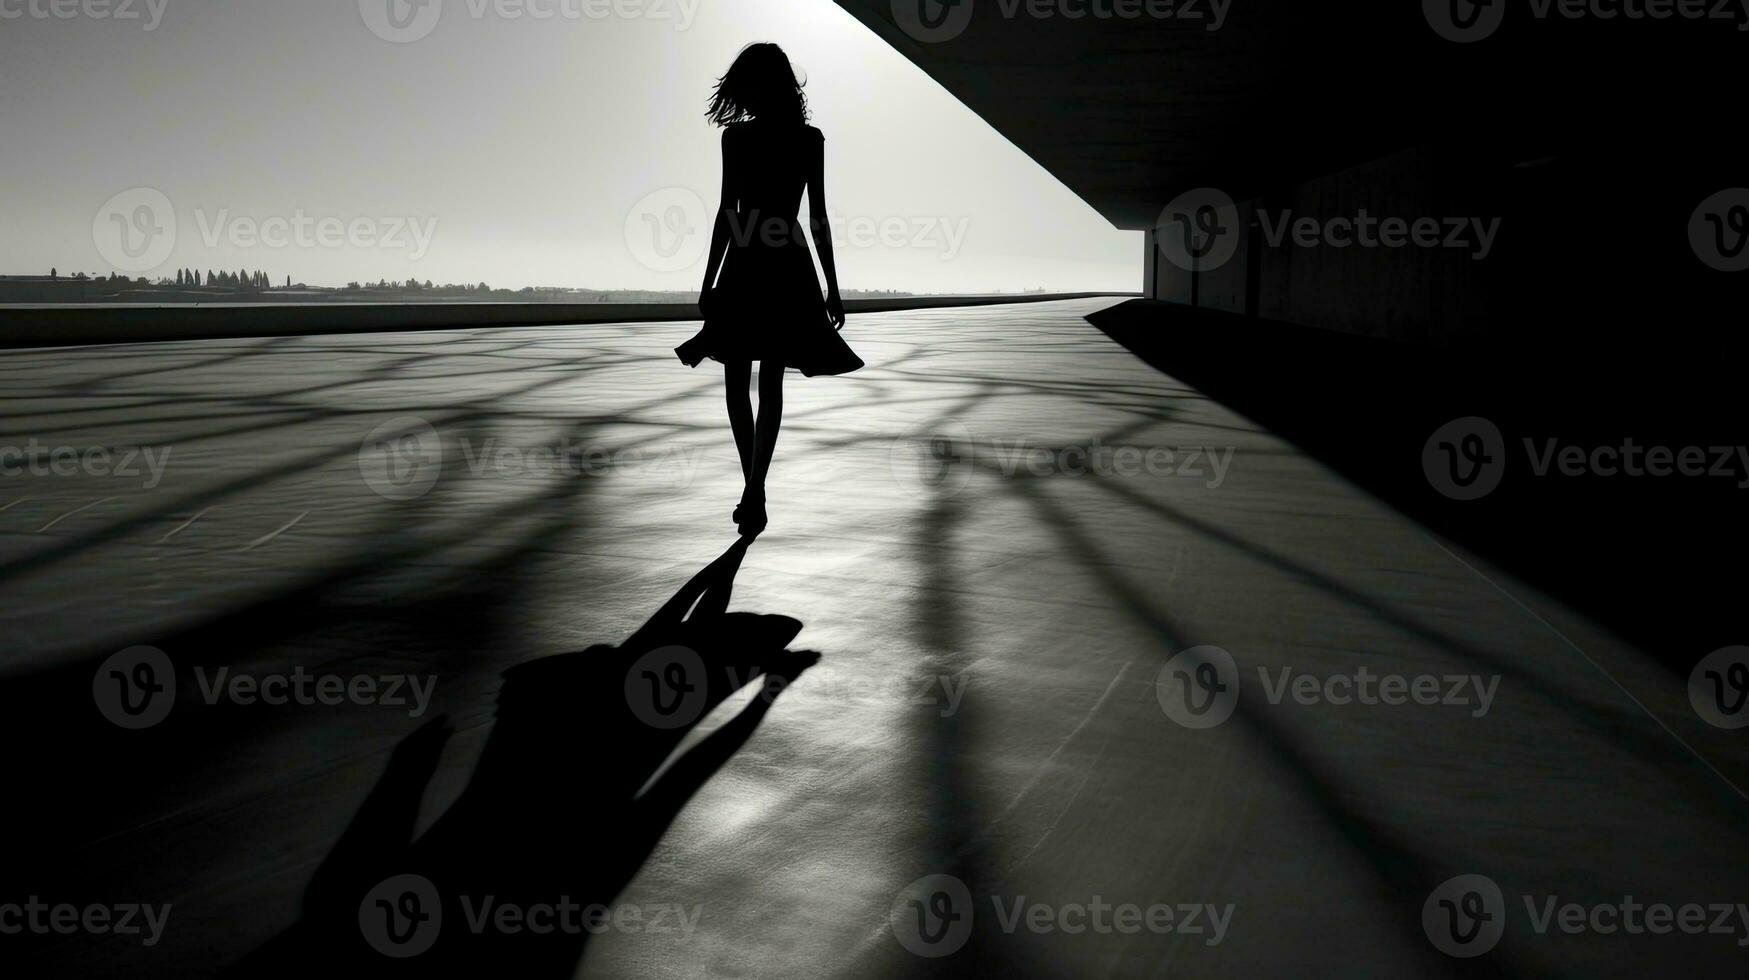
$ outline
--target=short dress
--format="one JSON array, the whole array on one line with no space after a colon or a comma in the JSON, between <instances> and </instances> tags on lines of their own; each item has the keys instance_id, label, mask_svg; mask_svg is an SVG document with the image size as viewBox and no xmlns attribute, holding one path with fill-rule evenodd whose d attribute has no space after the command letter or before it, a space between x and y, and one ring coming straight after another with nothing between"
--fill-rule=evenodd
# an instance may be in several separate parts
<instances>
[{"instance_id":1,"label":"short dress","mask_svg":"<svg viewBox=\"0 0 1749 980\"><path fill-rule=\"evenodd\" d=\"M797 217L809 174L823 155L823 135L813 126L746 122L729 125L723 135L725 207L731 207L729 245L699 333L675 350L680 359L693 367L707 357L726 363L779 362L808 376L846 374L865 365L831 324L807 242L807 228Z\"/></svg>"}]
</instances>

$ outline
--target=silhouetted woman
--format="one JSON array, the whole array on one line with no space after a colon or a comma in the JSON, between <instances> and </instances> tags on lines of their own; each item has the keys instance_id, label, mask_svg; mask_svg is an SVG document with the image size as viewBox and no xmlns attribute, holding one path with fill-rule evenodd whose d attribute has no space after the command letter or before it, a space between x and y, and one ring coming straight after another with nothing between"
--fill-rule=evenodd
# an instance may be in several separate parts
<instances>
[{"instance_id":1,"label":"silhouetted woman","mask_svg":"<svg viewBox=\"0 0 1749 980\"><path fill-rule=\"evenodd\" d=\"M781 420L784 369L794 367L807 376L845 374L864 365L839 336L844 320L823 189L823 135L809 124L806 97L785 53L774 43L758 43L745 48L717 84L706 115L722 128L723 181L700 299L705 329L675 351L682 361L694 367L708 356L725 365L728 413L743 470L745 490L733 518L744 534L756 533L766 525L765 484ZM809 227L827 283L824 299L797 215L804 187L809 194ZM749 398L751 362L759 360L759 411L756 423Z\"/></svg>"}]
</instances>

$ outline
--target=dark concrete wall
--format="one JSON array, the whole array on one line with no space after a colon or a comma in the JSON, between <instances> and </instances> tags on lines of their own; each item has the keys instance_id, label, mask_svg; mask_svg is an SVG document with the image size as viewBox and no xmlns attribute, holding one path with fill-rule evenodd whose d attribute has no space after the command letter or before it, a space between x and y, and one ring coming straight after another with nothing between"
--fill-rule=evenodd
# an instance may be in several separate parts
<instances>
[{"instance_id":1,"label":"dark concrete wall","mask_svg":"<svg viewBox=\"0 0 1749 980\"><path fill-rule=\"evenodd\" d=\"M1487 260L1477 261L1469 249L1342 246L1323 241L1309 247L1296 241L1294 224L1308 218L1324 226L1333 219L1353 220L1363 214L1375 218L1438 219L1443 237L1446 218L1501 218L1500 235L1506 231L1499 201L1486 201L1473 172L1467 182L1442 172L1438 156L1420 147L1300 184L1273 195L1238 203L1237 245L1230 260L1215 268L1197 271L1194 305L1198 307L1356 333L1408 340L1437 341L1486 328ZM1162 260L1163 273L1151 298L1191 304L1190 275Z\"/></svg>"},{"instance_id":2,"label":"dark concrete wall","mask_svg":"<svg viewBox=\"0 0 1749 980\"><path fill-rule=\"evenodd\" d=\"M1471 248L1423 247L1302 246L1290 240L1276 246L1263 242L1257 316L1404 340L1452 339L1465 333L1485 330L1488 266L1499 254L1497 236L1487 257L1479 259ZM1363 213L1372 217L1439 221L1443 238L1448 220L1481 221L1508 233L1502 202L1479 192L1494 180L1467 167L1462 174L1444 172L1439 157L1419 147L1302 184L1283 197L1283 206L1265 207L1264 214L1277 226L1283 218L1350 219ZM1247 227L1250 234L1263 235L1261 223Z\"/></svg>"},{"instance_id":3,"label":"dark concrete wall","mask_svg":"<svg viewBox=\"0 0 1749 980\"><path fill-rule=\"evenodd\" d=\"M1155 260L1151 263L1152 277L1144 291L1144 297L1186 305L1195 305L1192 292L1192 278L1190 274L1160 256L1156 230L1150 228L1145 234L1145 244Z\"/></svg>"},{"instance_id":4,"label":"dark concrete wall","mask_svg":"<svg viewBox=\"0 0 1749 980\"><path fill-rule=\"evenodd\" d=\"M1256 242L1248 227L1255 219L1255 202L1239 202L1236 226L1241 237L1231 258L1216 268L1197 271L1197 303L1199 307L1227 312L1244 313L1248 311L1248 275L1254 260L1251 249Z\"/></svg>"},{"instance_id":5,"label":"dark concrete wall","mask_svg":"<svg viewBox=\"0 0 1749 980\"><path fill-rule=\"evenodd\" d=\"M1541 158L1486 157L1461 146L1422 145L1239 203L1238 245L1229 263L1191 275L1162 259L1150 285L1149 298L1278 321L1436 346L1486 344L1553 348L1613 343L1644 347L1647 321L1657 323L1657 343L1704 348L1719 336L1721 311L1741 307L1749 274L1720 273L1704 265L1689 246L1686 227L1695 208L1712 193L1733 185L1733 175L1697 167L1695 158L1671 155L1650 142L1582 148ZM1443 240L1438 247L1338 247L1326 241L1309 246L1295 243L1290 223L1284 239L1272 245L1264 227L1288 219L1354 218L1363 210L1375 218L1437 219ZM1444 247L1449 219L1499 221L1489 254L1475 257L1473 224L1462 248Z\"/></svg>"}]
</instances>

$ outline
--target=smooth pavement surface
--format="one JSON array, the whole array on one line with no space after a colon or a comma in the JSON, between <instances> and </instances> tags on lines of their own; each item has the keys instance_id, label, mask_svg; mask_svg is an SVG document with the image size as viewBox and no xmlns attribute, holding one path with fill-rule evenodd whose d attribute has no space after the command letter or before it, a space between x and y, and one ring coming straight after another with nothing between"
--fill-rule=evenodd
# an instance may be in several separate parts
<instances>
[{"instance_id":1,"label":"smooth pavement surface","mask_svg":"<svg viewBox=\"0 0 1749 980\"><path fill-rule=\"evenodd\" d=\"M729 609L790 616L804 624L792 647L821 654L692 797L615 902L646 917L667 908L668 930L615 926L590 939L578 970L599 977L858 977L1019 972L1052 976L1722 975L1741 971L1749 932L1744 741L1697 719L1681 677L1357 490L1287 443L1136 359L1082 319L1117 300L853 315L845 335L870 366L847 378L787 379L785 421L769 486L771 527L747 549ZM56 936L24 946L26 974L204 976L235 965L296 923L314 876L407 737L441 712L455 729L419 802L418 827L429 827L466 786L492 723L501 672L524 661L622 641L737 537L729 518L741 484L714 365L688 370L669 353L696 324L630 323L46 349L0 355L5 400L0 463L0 624L9 640L0 682L14 704L79 692L76 709L33 715L11 749L48 760L12 773L14 843L62 873L20 884L53 901L170 903L157 945L119 936ZM224 695L209 705L192 668L219 664L252 677L413 678L430 702L267 705ZM93 705L92 678L111 655L145 644L179 665L175 707L162 725L126 732ZM1726 907L1720 933L1600 934L1657 905ZM1501 936L1482 956L1449 957L1429 935L1449 916ZM613 742L560 746L552 777L586 787ZM1433 891L1456 875L1485 875L1501 893L1488 907ZM589 822L581 812L529 814L530 833ZM706 731L748 709L751 689L713 710Z\"/></svg>"}]
</instances>

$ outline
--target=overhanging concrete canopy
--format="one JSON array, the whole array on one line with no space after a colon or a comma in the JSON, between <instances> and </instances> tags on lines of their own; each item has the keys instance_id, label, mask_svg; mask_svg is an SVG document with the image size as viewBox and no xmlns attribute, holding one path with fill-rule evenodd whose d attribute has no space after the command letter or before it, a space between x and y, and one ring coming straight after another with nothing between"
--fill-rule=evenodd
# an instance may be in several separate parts
<instances>
[{"instance_id":1,"label":"overhanging concrete canopy","mask_svg":"<svg viewBox=\"0 0 1749 980\"><path fill-rule=\"evenodd\" d=\"M1599 0L1601 11L1573 16L1518 0L1400 0L1390 3L1321 3L1302 0L1075 0L836 0L1122 229L1152 227L1163 205L1182 190L1212 185L1241 200L1417 144L1439 141L1506 166L1564 153L1586 142L1604 153L1623 143L1723 126L1735 115L1726 101L1746 47L1736 25L1707 18L1639 19L1600 15L1646 4ZM1492 7L1504 16L1493 33L1469 43L1453 42L1434 27L1440 18L1489 16Z\"/></svg>"}]
</instances>

